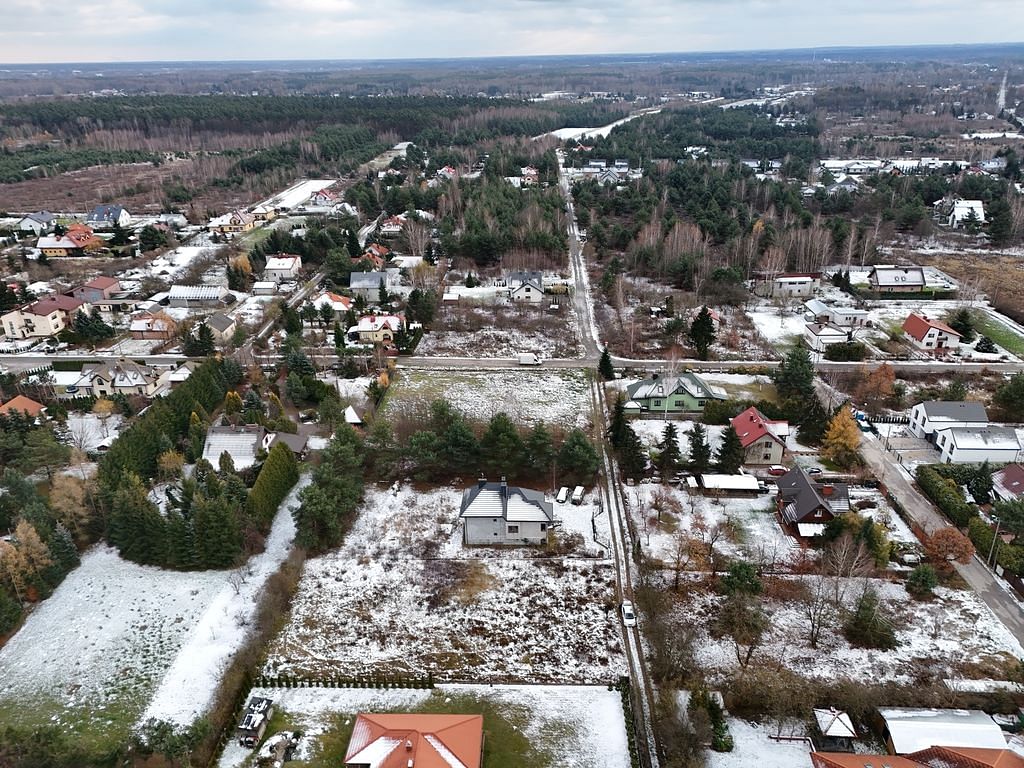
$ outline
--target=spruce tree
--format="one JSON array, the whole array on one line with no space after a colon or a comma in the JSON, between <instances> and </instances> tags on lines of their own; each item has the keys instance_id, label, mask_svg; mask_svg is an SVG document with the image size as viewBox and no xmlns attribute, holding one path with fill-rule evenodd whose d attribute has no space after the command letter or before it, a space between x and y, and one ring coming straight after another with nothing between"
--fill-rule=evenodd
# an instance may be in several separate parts
<instances>
[{"instance_id":1,"label":"spruce tree","mask_svg":"<svg viewBox=\"0 0 1024 768\"><path fill-rule=\"evenodd\" d=\"M598 471L600 460L592 442L582 430L576 428L571 431L559 450L558 455L558 464L562 472L579 479L589 479Z\"/></svg>"},{"instance_id":2,"label":"spruce tree","mask_svg":"<svg viewBox=\"0 0 1024 768\"><path fill-rule=\"evenodd\" d=\"M707 360L709 348L715 339L714 322L709 310L705 305L691 324L689 330L689 337L697 352L698 359Z\"/></svg>"},{"instance_id":3,"label":"spruce tree","mask_svg":"<svg viewBox=\"0 0 1024 768\"><path fill-rule=\"evenodd\" d=\"M493 475L503 474L514 476L518 474L522 465L524 449L522 440L515 425L507 414L498 413L491 418L480 443L481 452L485 470Z\"/></svg>"},{"instance_id":4,"label":"spruce tree","mask_svg":"<svg viewBox=\"0 0 1024 768\"><path fill-rule=\"evenodd\" d=\"M783 399L794 398L808 398L814 396L814 388L813 384L815 372L808 350L801 346L795 346L787 355L774 372L773 379L780 395Z\"/></svg>"},{"instance_id":5,"label":"spruce tree","mask_svg":"<svg viewBox=\"0 0 1024 768\"><path fill-rule=\"evenodd\" d=\"M739 437L731 423L723 432L722 441L717 452L716 459L717 468L722 472L728 474L734 474L738 472L745 459L745 453Z\"/></svg>"},{"instance_id":6,"label":"spruce tree","mask_svg":"<svg viewBox=\"0 0 1024 768\"><path fill-rule=\"evenodd\" d=\"M532 429L526 440L525 447L528 465L532 472L545 476L550 470L554 457L554 448L551 433L543 423L538 423Z\"/></svg>"},{"instance_id":7,"label":"spruce tree","mask_svg":"<svg viewBox=\"0 0 1024 768\"><path fill-rule=\"evenodd\" d=\"M622 443L626 428L629 426L625 413L625 404L626 402L624 394L620 392L617 396L613 406L609 424L608 435L610 441L613 447L618 448Z\"/></svg>"},{"instance_id":8,"label":"spruce tree","mask_svg":"<svg viewBox=\"0 0 1024 768\"><path fill-rule=\"evenodd\" d=\"M695 423L688 434L689 446L689 467L696 473L706 473L711 465L712 452L707 440L705 427L700 423Z\"/></svg>"},{"instance_id":9,"label":"spruce tree","mask_svg":"<svg viewBox=\"0 0 1024 768\"><path fill-rule=\"evenodd\" d=\"M241 533L235 510L224 496L211 499L203 498L197 500L194 517L194 524L196 547L199 565L204 568L224 568L234 565L241 551Z\"/></svg>"},{"instance_id":10,"label":"spruce tree","mask_svg":"<svg viewBox=\"0 0 1024 768\"><path fill-rule=\"evenodd\" d=\"M667 422L663 430L659 447L658 467L663 477L673 472L680 466L681 456L678 438L678 429L675 423Z\"/></svg>"},{"instance_id":11,"label":"spruce tree","mask_svg":"<svg viewBox=\"0 0 1024 768\"><path fill-rule=\"evenodd\" d=\"M615 376L615 373L610 354L606 347L601 354L598 369L600 376L606 381L614 380Z\"/></svg>"},{"instance_id":12,"label":"spruce tree","mask_svg":"<svg viewBox=\"0 0 1024 768\"><path fill-rule=\"evenodd\" d=\"M623 437L623 441L618 451L620 469L624 477L635 479L642 477L646 469L647 459L644 448L638 436L630 425L626 425Z\"/></svg>"}]
</instances>

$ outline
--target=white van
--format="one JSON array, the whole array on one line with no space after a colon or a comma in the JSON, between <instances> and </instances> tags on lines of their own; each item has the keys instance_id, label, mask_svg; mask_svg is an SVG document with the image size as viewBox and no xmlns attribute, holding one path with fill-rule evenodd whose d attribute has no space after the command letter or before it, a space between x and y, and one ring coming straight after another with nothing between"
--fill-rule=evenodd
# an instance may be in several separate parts
<instances>
[{"instance_id":1,"label":"white van","mask_svg":"<svg viewBox=\"0 0 1024 768\"><path fill-rule=\"evenodd\" d=\"M568 500L570 491L568 487L561 487L558 492L556 496L556 502L560 504L564 504Z\"/></svg>"},{"instance_id":2,"label":"white van","mask_svg":"<svg viewBox=\"0 0 1024 768\"><path fill-rule=\"evenodd\" d=\"M572 494L571 502L575 505L579 505L582 504L585 492L584 486L576 486Z\"/></svg>"}]
</instances>

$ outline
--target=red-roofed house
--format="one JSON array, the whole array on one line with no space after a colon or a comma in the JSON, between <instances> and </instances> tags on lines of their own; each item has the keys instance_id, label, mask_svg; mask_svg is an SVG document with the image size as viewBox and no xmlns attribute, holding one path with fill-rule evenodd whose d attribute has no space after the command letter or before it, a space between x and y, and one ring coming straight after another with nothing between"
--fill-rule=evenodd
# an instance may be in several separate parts
<instances>
[{"instance_id":1,"label":"red-roofed house","mask_svg":"<svg viewBox=\"0 0 1024 768\"><path fill-rule=\"evenodd\" d=\"M992 475L993 486L993 494L997 500L1010 501L1018 499L1024 494L1024 466L1014 463L1006 466Z\"/></svg>"},{"instance_id":2,"label":"red-roofed house","mask_svg":"<svg viewBox=\"0 0 1024 768\"><path fill-rule=\"evenodd\" d=\"M927 316L915 313L911 313L904 322L902 328L907 339L920 350L935 354L944 354L944 350L955 350L959 347L960 339L960 334L945 323L927 318Z\"/></svg>"},{"instance_id":3,"label":"red-roofed house","mask_svg":"<svg viewBox=\"0 0 1024 768\"><path fill-rule=\"evenodd\" d=\"M314 206L324 207L328 207L342 201L341 194L328 188L325 188L314 193L310 199L310 204Z\"/></svg>"},{"instance_id":4,"label":"red-roofed house","mask_svg":"<svg viewBox=\"0 0 1024 768\"><path fill-rule=\"evenodd\" d=\"M769 420L756 408L751 406L731 420L731 425L739 437L745 452L744 464L779 464L782 460L785 450L785 439L789 433L789 422Z\"/></svg>"},{"instance_id":5,"label":"red-roofed house","mask_svg":"<svg viewBox=\"0 0 1024 768\"><path fill-rule=\"evenodd\" d=\"M345 768L449 768L456 765L465 768L480 768L482 761L483 735L483 720L482 715L390 714L359 714L356 719L344 761Z\"/></svg>"},{"instance_id":6,"label":"red-roofed house","mask_svg":"<svg viewBox=\"0 0 1024 768\"><path fill-rule=\"evenodd\" d=\"M25 306L11 311L0 317L4 333L9 339L42 338L53 336L70 325L76 312L80 310L88 314L93 309L89 304L66 295L56 295L41 299Z\"/></svg>"},{"instance_id":7,"label":"red-roofed house","mask_svg":"<svg viewBox=\"0 0 1024 768\"><path fill-rule=\"evenodd\" d=\"M1024 758L1008 749L935 746L905 755L854 754L848 753L813 752L809 755L814 768L1024 768Z\"/></svg>"},{"instance_id":8,"label":"red-roofed house","mask_svg":"<svg viewBox=\"0 0 1024 768\"><path fill-rule=\"evenodd\" d=\"M14 413L23 413L32 418L37 418L46 411L46 407L39 403L29 398L22 395L18 395L7 402L0 406L0 414L7 415Z\"/></svg>"}]
</instances>

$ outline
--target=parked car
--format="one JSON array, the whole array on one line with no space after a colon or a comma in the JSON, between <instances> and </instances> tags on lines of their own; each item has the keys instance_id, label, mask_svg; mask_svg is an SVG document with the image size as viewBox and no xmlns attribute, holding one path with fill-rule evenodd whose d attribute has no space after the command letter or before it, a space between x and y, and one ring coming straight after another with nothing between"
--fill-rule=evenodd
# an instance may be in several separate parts
<instances>
[{"instance_id":1,"label":"parked car","mask_svg":"<svg viewBox=\"0 0 1024 768\"><path fill-rule=\"evenodd\" d=\"M772 476L780 476L785 475L788 471L786 467L781 465L771 465L768 470L768 474Z\"/></svg>"},{"instance_id":2,"label":"parked car","mask_svg":"<svg viewBox=\"0 0 1024 768\"><path fill-rule=\"evenodd\" d=\"M583 486L576 486L572 494L571 500L573 505L581 505L583 501L585 490Z\"/></svg>"},{"instance_id":3,"label":"parked car","mask_svg":"<svg viewBox=\"0 0 1024 768\"><path fill-rule=\"evenodd\" d=\"M570 491L569 487L561 487L558 492L556 496L556 502L560 504L564 504L568 500Z\"/></svg>"},{"instance_id":4,"label":"parked car","mask_svg":"<svg viewBox=\"0 0 1024 768\"><path fill-rule=\"evenodd\" d=\"M636 627L636 617L633 605L631 601L623 601L621 608L623 623L626 627Z\"/></svg>"},{"instance_id":5,"label":"parked car","mask_svg":"<svg viewBox=\"0 0 1024 768\"><path fill-rule=\"evenodd\" d=\"M807 475L819 475L823 474L823 470L818 467L812 467L807 470Z\"/></svg>"}]
</instances>

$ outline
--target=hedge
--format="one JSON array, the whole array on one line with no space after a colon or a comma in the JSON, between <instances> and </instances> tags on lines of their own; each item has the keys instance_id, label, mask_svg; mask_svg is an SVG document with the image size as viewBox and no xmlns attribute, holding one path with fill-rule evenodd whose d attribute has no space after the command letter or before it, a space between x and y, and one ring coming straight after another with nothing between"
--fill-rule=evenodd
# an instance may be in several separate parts
<instances>
[{"instance_id":1,"label":"hedge","mask_svg":"<svg viewBox=\"0 0 1024 768\"><path fill-rule=\"evenodd\" d=\"M975 517L968 523L968 534L976 549L979 556L987 558L992 550L995 531L979 517ZM997 545L996 556L996 561L1004 570L1020 576L1024 567L1024 547L1017 544L1008 544L1004 542Z\"/></svg>"},{"instance_id":2,"label":"hedge","mask_svg":"<svg viewBox=\"0 0 1024 768\"><path fill-rule=\"evenodd\" d=\"M956 481L952 478L944 477L936 467L928 465L922 465L916 469L916 478L919 486L924 493L939 509L945 516L959 528L967 527L972 519L976 518L978 513L975 505L966 502Z\"/></svg>"},{"instance_id":3,"label":"hedge","mask_svg":"<svg viewBox=\"0 0 1024 768\"><path fill-rule=\"evenodd\" d=\"M271 450L248 496L247 509L260 524L268 524L273 518L277 509L299 478L298 464L291 450L285 444L278 442Z\"/></svg>"}]
</instances>

